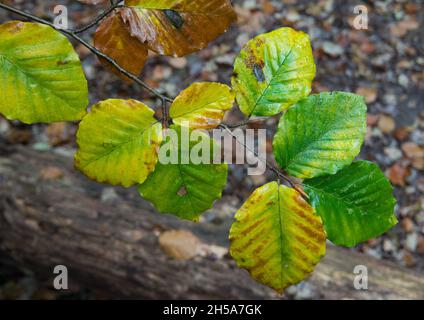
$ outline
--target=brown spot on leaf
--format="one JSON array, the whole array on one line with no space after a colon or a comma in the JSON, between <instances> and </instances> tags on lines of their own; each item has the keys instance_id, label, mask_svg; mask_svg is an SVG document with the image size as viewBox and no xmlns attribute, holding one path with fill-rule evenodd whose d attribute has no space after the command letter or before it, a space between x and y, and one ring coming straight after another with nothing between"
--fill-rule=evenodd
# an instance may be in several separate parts
<instances>
[{"instance_id":1,"label":"brown spot on leaf","mask_svg":"<svg viewBox=\"0 0 424 320\"><path fill-rule=\"evenodd\" d=\"M19 22L11 24L11 26L8 31L13 34L20 32L23 28L24 27L24 23L22 22Z\"/></svg>"},{"instance_id":2,"label":"brown spot on leaf","mask_svg":"<svg viewBox=\"0 0 424 320\"><path fill-rule=\"evenodd\" d=\"M57 62L57 65L65 65L69 63L69 61L65 60L61 60Z\"/></svg>"},{"instance_id":3,"label":"brown spot on leaf","mask_svg":"<svg viewBox=\"0 0 424 320\"><path fill-rule=\"evenodd\" d=\"M188 192L185 186L182 186L177 193L178 196L182 197L188 194Z\"/></svg>"}]
</instances>

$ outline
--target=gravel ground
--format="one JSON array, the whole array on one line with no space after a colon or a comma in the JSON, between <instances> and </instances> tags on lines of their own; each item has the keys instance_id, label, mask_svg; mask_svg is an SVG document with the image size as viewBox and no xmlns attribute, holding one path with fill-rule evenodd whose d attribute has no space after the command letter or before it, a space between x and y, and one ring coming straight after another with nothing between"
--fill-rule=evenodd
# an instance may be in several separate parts
<instances>
[{"instance_id":1,"label":"gravel ground","mask_svg":"<svg viewBox=\"0 0 424 320\"><path fill-rule=\"evenodd\" d=\"M398 200L396 213L400 221L399 225L382 237L370 241L354 249L379 258L391 260L412 269L422 271L424 267L424 33L424 3L420 1L340 1L332 0L308 1L282 0L233 0L240 21L202 52L178 59L152 55L143 72L143 77L146 82L173 97L194 81L218 81L229 84L234 59L244 44L255 35L283 26L289 26L307 32L311 37L318 70L314 86L314 92L338 90L355 92L365 96L369 107L368 132L361 158L377 162L395 187L395 194ZM31 127L6 121L0 117L0 137L12 143L26 144L41 151L50 149L67 154L73 154L75 146L75 124L36 125ZM138 87L123 82L100 66L99 62L83 46L77 45L90 86L90 99L92 103L111 97L140 99L152 106L159 104ZM255 188L272 179L272 175L247 177L245 167L231 166L229 183L224 196L228 215L219 217L214 209L204 216L204 221L219 224L227 224L237 208ZM93 7L82 5L76 1L35 1L3 1L48 19L52 19L54 6L60 3L68 6L71 28L84 25L97 15L101 6ZM3 281L3 296L17 291L16 286L34 285L31 278L3 274L0 267L0 287ZM354 7L361 4L367 6L369 13L368 30L356 30L353 25L354 17ZM277 118L266 120L270 145ZM0 10L0 23L15 18ZM228 115L228 121L237 121L241 115L235 111ZM92 35L89 30L85 36L88 41ZM105 188L105 197L111 192L109 188Z\"/></svg>"}]
</instances>

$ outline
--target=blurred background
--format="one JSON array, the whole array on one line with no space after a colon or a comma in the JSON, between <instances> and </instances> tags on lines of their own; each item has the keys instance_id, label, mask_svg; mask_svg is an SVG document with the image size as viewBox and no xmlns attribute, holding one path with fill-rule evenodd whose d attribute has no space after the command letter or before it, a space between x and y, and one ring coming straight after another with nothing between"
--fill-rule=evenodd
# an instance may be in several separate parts
<instances>
[{"instance_id":1,"label":"blurred background","mask_svg":"<svg viewBox=\"0 0 424 320\"><path fill-rule=\"evenodd\" d=\"M215 81L230 83L234 60L244 44L254 36L284 26L289 26L306 32L310 35L317 67L317 76L313 86L314 92L337 90L355 92L365 97L369 108L366 142L360 157L378 163L394 186L398 204L396 208L399 224L386 234L352 249L374 259L388 261L412 273L424 274L424 37L424 1L399 1L319 0L315 1L283 0L232 0L240 20L205 50L184 58L169 58L152 54L143 72L143 78L148 84L173 97L190 84L197 81ZM75 150L75 124L67 123L27 126L0 118L0 141L8 145L20 145L41 153L49 152L71 157ZM51 289L51 284L41 281L35 273L29 273L3 262L0 257L0 299L30 298L53 299L66 299L111 298L107 295L99 295L90 288L82 286L71 292L62 293ZM245 167L232 165L228 185L220 202L203 216L201 223L213 225L217 232L208 237L222 237L223 246L234 213L254 189L274 178L272 174L261 176L247 176ZM91 104L107 98L130 98L138 99L153 107L160 103L138 87L124 82L103 68L97 59L83 46L76 44L76 49L82 60L86 76L89 82ZM88 6L75 1L16 0L3 2L17 7L49 20L54 19L53 8L59 4L67 5L71 28L87 25L106 5ZM136 189L131 192L99 185L96 195L101 202L116 201L126 197L137 198ZM319 289L312 284L292 289L285 298L320 298ZM353 24L355 18L354 7L358 5L366 5L369 15L368 30L356 30ZM259 125L269 128L268 152L271 159L272 137L279 117L274 117ZM48 166L40 178L45 181L60 178L62 168ZM0 9L0 23L19 18ZM227 122L241 120L241 115L236 110L227 114ZM93 29L85 33L85 38L91 41Z\"/></svg>"}]
</instances>

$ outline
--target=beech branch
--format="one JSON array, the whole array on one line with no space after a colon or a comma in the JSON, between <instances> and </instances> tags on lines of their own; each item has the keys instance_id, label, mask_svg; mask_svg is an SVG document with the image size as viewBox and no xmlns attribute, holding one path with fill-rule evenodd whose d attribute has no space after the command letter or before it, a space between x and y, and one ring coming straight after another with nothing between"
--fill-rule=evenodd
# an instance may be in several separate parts
<instances>
[{"instance_id":1,"label":"beech branch","mask_svg":"<svg viewBox=\"0 0 424 320\"><path fill-rule=\"evenodd\" d=\"M79 34L84 32L95 26L115 10L124 6L119 1L115 2L112 0L110 2L110 7L97 17L89 24L79 29L73 30L60 28L48 21L38 17L32 14L10 6L0 3L0 8L13 13L24 17L31 21L34 21L49 26L67 36L75 40L90 50L94 55L107 61L122 74L129 78L162 101L161 107L163 114L163 118L162 120L165 126L167 126L169 116L168 113L167 103L172 103L174 100L151 87L137 76L120 66L114 59L100 51L80 37ZM290 176L284 173L265 160L260 158L255 150L251 150L247 145L238 140L236 136L232 133L230 129L238 128L248 125L251 120L251 116L241 122L236 124L221 124L219 127L229 133L237 143L241 144L244 148L255 155L266 165L267 169L275 173L278 178L284 181L299 192L305 198L305 194L298 184L292 180Z\"/></svg>"},{"instance_id":2,"label":"beech branch","mask_svg":"<svg viewBox=\"0 0 424 320\"><path fill-rule=\"evenodd\" d=\"M97 56L107 61L121 73L132 80L139 85L149 92L163 101L172 102L173 100L165 95L160 93L156 90L148 85L137 76L128 71L122 67L113 59L107 55L98 50L93 46L87 42L78 35L79 30L75 31L66 29L62 29L56 26L52 23L48 21L16 8L0 3L0 8L19 15L24 17L32 21L47 25L53 28L59 32L72 38L84 46ZM113 4L112 10L108 10L96 19L97 23L109 14L115 9ZM89 26L81 29L81 30L85 29L86 30L93 26L92 22Z\"/></svg>"}]
</instances>

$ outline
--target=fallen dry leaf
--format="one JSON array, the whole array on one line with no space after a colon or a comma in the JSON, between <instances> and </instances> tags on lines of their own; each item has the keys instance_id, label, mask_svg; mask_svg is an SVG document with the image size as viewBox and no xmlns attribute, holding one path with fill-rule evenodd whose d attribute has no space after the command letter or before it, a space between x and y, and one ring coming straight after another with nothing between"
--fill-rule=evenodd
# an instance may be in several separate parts
<instances>
[{"instance_id":1,"label":"fallen dry leaf","mask_svg":"<svg viewBox=\"0 0 424 320\"><path fill-rule=\"evenodd\" d=\"M165 254L174 259L179 260L187 260L191 259L197 255L201 242L198 238L189 231L179 230L170 230L172 231L167 231L161 234L159 238L159 243L162 250Z\"/></svg>"},{"instance_id":2,"label":"fallen dry leaf","mask_svg":"<svg viewBox=\"0 0 424 320\"><path fill-rule=\"evenodd\" d=\"M406 178L410 175L410 173L409 169L404 167L397 163L396 162L389 170L389 178L392 183L399 186L405 186L406 182Z\"/></svg>"},{"instance_id":3,"label":"fallen dry leaf","mask_svg":"<svg viewBox=\"0 0 424 320\"><path fill-rule=\"evenodd\" d=\"M394 130L396 126L394 119L392 117L384 115L382 115L379 117L378 126L379 128L383 133L388 134L389 134L394 131Z\"/></svg>"},{"instance_id":4,"label":"fallen dry leaf","mask_svg":"<svg viewBox=\"0 0 424 320\"><path fill-rule=\"evenodd\" d=\"M376 101L378 96L378 93L377 88L363 87L359 87L356 91L357 94L362 96L366 98L365 99L366 103L372 103Z\"/></svg>"},{"instance_id":5,"label":"fallen dry leaf","mask_svg":"<svg viewBox=\"0 0 424 320\"><path fill-rule=\"evenodd\" d=\"M402 149L406 156L411 159L424 158L424 147L422 147L412 142L408 142L403 144L402 145Z\"/></svg>"},{"instance_id":6,"label":"fallen dry leaf","mask_svg":"<svg viewBox=\"0 0 424 320\"><path fill-rule=\"evenodd\" d=\"M403 20L391 26L390 31L391 35L397 37L402 37L406 35L409 31L418 29L420 25L419 21L417 20L415 16L406 16Z\"/></svg>"},{"instance_id":7,"label":"fallen dry leaf","mask_svg":"<svg viewBox=\"0 0 424 320\"><path fill-rule=\"evenodd\" d=\"M57 167L51 166L41 169L40 176L42 180L55 180L59 179L63 177L63 173L62 170Z\"/></svg>"}]
</instances>

